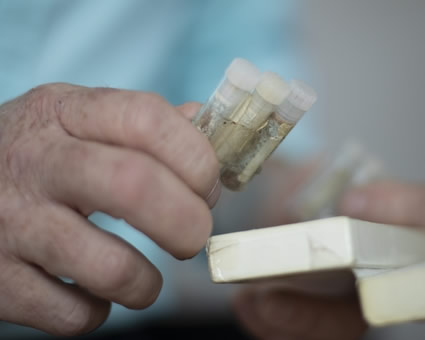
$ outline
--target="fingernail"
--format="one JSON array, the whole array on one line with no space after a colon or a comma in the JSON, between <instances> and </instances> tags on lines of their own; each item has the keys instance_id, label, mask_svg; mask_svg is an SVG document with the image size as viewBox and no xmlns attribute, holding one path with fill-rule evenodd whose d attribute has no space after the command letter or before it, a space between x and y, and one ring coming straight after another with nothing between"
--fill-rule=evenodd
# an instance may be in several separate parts
<instances>
[{"instance_id":1,"label":"fingernail","mask_svg":"<svg viewBox=\"0 0 425 340\"><path fill-rule=\"evenodd\" d=\"M215 204L217 201L220 195L221 191L221 184L219 179L217 179L217 180L210 192L207 196L206 199L206 201L210 208L212 208Z\"/></svg>"},{"instance_id":2,"label":"fingernail","mask_svg":"<svg viewBox=\"0 0 425 340\"><path fill-rule=\"evenodd\" d=\"M368 204L368 199L366 195L360 192L352 192L345 195L342 200L340 208L341 212L346 215L355 215L360 214L365 211L369 203Z\"/></svg>"}]
</instances>

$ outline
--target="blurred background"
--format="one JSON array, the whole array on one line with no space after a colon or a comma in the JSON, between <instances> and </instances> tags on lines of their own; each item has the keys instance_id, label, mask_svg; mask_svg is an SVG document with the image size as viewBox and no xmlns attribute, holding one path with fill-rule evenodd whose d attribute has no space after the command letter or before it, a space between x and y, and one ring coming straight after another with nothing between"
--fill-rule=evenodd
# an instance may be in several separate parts
<instances>
[{"instance_id":1,"label":"blurred background","mask_svg":"<svg viewBox=\"0 0 425 340\"><path fill-rule=\"evenodd\" d=\"M114 87L157 92L176 105L188 101L205 101L213 91L231 60L236 57L244 57L256 64L260 69L278 72L287 80L294 78L302 79L316 89L319 99L312 109L301 121L279 149L277 157L283 157L293 162L303 162L319 152L333 152L348 139L360 140L380 160L391 175L402 179L424 181L425 113L423 108L425 95L425 4L424 0L322 1L239 0L235 1L157 0L68 0L0 0L0 103L13 98L42 83L59 81L88 86ZM165 328L177 335L203 334L212 338L249 338L237 327L230 309L230 298L235 287L210 284L204 253L187 262L177 262L123 221L113 219L101 213L97 213L90 218L101 227L117 233L141 249L164 274L164 287L159 300L149 310L138 312L115 306L107 323L87 338L95 338L108 334L112 339L123 333L127 339L139 338L142 333L148 338L159 338ZM252 196L261 185L260 174L244 195L224 193L230 198L219 203L215 210L215 232L219 233L249 227L258 204L258 196ZM364 339L423 339L425 327L419 324L371 330ZM0 322L1 339L52 338L38 332Z\"/></svg>"}]
</instances>

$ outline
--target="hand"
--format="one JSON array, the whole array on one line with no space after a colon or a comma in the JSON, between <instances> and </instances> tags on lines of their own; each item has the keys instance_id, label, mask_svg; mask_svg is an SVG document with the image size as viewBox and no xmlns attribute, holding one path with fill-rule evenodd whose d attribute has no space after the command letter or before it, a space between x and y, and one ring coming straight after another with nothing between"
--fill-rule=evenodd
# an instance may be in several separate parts
<instances>
[{"instance_id":1,"label":"hand","mask_svg":"<svg viewBox=\"0 0 425 340\"><path fill-rule=\"evenodd\" d=\"M234 306L241 323L255 336L262 339L281 339L322 340L359 339L368 327L362 316L358 301L354 295L337 298L328 298L296 293L283 280L281 288L270 288L268 283L253 285L241 291L235 300ZM422 228L425 227L425 185L420 185L386 181L381 182L350 190L344 197L340 206L340 214L380 223L396 224Z\"/></svg>"},{"instance_id":2,"label":"hand","mask_svg":"<svg viewBox=\"0 0 425 340\"><path fill-rule=\"evenodd\" d=\"M215 155L206 138L199 133L186 118L200 108L196 104L183 106L178 110L157 95L112 89L94 89L64 84L51 84L36 88L18 98L0 106L0 319L37 328L53 334L74 335L89 331L97 327L107 318L111 300L132 309L145 308L154 302L160 291L162 280L160 273L140 252L122 240L97 228L85 218L96 210L124 219L151 238L160 246L179 259L186 259L196 254L206 242L212 227L210 208L218 197L218 166ZM71 278L77 284L65 284L58 276Z\"/></svg>"}]
</instances>

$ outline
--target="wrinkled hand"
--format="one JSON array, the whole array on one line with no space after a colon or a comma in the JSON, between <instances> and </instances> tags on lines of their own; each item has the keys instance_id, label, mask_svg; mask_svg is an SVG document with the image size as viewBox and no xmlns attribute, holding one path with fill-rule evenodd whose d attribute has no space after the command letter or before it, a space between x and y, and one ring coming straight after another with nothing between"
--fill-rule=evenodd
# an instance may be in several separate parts
<instances>
[{"instance_id":1,"label":"wrinkled hand","mask_svg":"<svg viewBox=\"0 0 425 340\"><path fill-rule=\"evenodd\" d=\"M155 301L162 284L161 274L142 254L121 239L99 229L90 223L86 217L96 210L124 219L136 228L144 232L160 246L179 259L190 258L201 249L210 233L212 224L208 201L211 206L218 197L218 166L214 153L207 140L191 124L188 118L198 106L186 106L177 110L157 95L145 93L110 89L94 89L64 84L51 84L36 88L18 98L0 106L0 319L33 327L55 334L74 335L89 331L100 325L108 315L111 301L136 309L147 307ZM70 278L77 284L65 284L58 276Z\"/></svg>"},{"instance_id":2,"label":"wrinkled hand","mask_svg":"<svg viewBox=\"0 0 425 340\"><path fill-rule=\"evenodd\" d=\"M314 340L350 340L359 339L367 327L362 317L358 301L355 296L351 295L343 298L327 298L315 297L292 292L286 288L271 288L265 283L249 287L240 292L235 300L234 307L241 322L252 334L261 339ZM396 224L422 228L425 227L425 186L388 181L384 181L359 188L353 189L346 194L341 203L340 210L341 215L345 215L365 220L381 223Z\"/></svg>"}]
</instances>

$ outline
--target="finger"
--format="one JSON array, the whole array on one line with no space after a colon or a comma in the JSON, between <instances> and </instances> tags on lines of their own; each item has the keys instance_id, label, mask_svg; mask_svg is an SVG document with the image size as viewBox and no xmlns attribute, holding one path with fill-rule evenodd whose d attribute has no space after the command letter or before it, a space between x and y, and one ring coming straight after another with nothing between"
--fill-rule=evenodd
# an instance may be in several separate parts
<instances>
[{"instance_id":1,"label":"finger","mask_svg":"<svg viewBox=\"0 0 425 340\"><path fill-rule=\"evenodd\" d=\"M87 289L95 295L107 300L116 302L133 309L145 308L154 302L159 293L162 283L161 275L155 267L140 253L133 247L121 239L113 235L99 229L77 214L65 207L44 204L27 209L27 216L34 216L30 226L24 218L20 219L16 225L16 232L20 234L16 239L18 253L23 260L36 264L52 275L65 277L73 279L78 285Z\"/></svg>"},{"instance_id":2,"label":"finger","mask_svg":"<svg viewBox=\"0 0 425 340\"><path fill-rule=\"evenodd\" d=\"M186 119L192 119L200 109L201 108L201 104L197 102L188 102L186 103L185 103L176 107L179 112L181 112Z\"/></svg>"},{"instance_id":3,"label":"finger","mask_svg":"<svg viewBox=\"0 0 425 340\"><path fill-rule=\"evenodd\" d=\"M42 88L43 95L49 97L62 127L71 135L84 140L90 140L134 148L148 153L170 168L180 177L197 193L203 197L208 195L215 183L219 173L218 164L215 154L207 139L200 134L177 110L158 95L148 93L102 88L92 89L80 87L70 87L64 96L62 86L60 92L52 86Z\"/></svg>"},{"instance_id":4,"label":"finger","mask_svg":"<svg viewBox=\"0 0 425 340\"><path fill-rule=\"evenodd\" d=\"M191 120L201 108L201 104L197 102L187 102L187 103L180 105L176 107L183 115L186 118ZM222 187L222 186L220 181L218 177L217 180L215 184L208 194L205 199L208 204L210 208L214 207L220 196Z\"/></svg>"},{"instance_id":5,"label":"finger","mask_svg":"<svg viewBox=\"0 0 425 340\"><path fill-rule=\"evenodd\" d=\"M381 181L357 188L352 189L343 197L340 208L341 213L353 217L380 223L397 224L415 226L425 226L425 186L421 184L417 184L387 181Z\"/></svg>"},{"instance_id":6,"label":"finger","mask_svg":"<svg viewBox=\"0 0 425 340\"><path fill-rule=\"evenodd\" d=\"M196 102L187 102L187 103L180 105L176 107L183 115L184 117L188 119L192 119L201 108L201 104ZM217 180L215 184L208 194L205 199L208 204L210 208L214 207L220 196L222 187L222 186L220 181L218 177Z\"/></svg>"},{"instance_id":7,"label":"finger","mask_svg":"<svg viewBox=\"0 0 425 340\"><path fill-rule=\"evenodd\" d=\"M110 309L110 303L95 297L73 285L66 284L55 278L49 276L40 270L26 264L9 261L2 269L2 274L7 276L7 282L1 286L0 292L2 305L9 307L0 309L0 320L11 322L36 328L55 335L68 336L83 334L96 328L106 320Z\"/></svg>"},{"instance_id":8,"label":"finger","mask_svg":"<svg viewBox=\"0 0 425 340\"><path fill-rule=\"evenodd\" d=\"M319 340L323 340L358 339L364 332L366 328L366 324L362 317L359 305L355 297L344 299L339 299L323 298L286 293L281 291L270 292L265 294L257 300L257 305L259 317L264 326L272 329L276 332L287 333L297 337Z\"/></svg>"},{"instance_id":9,"label":"finger","mask_svg":"<svg viewBox=\"0 0 425 340\"><path fill-rule=\"evenodd\" d=\"M44 179L43 187L48 188L50 197L85 212L100 210L113 216L123 218L129 223L149 236L160 246L178 258L186 258L194 256L204 245L212 229L212 220L210 211L204 200L195 194L172 172L162 164L148 155L132 150L90 142L83 141L70 137L50 150L49 157L44 163Z\"/></svg>"},{"instance_id":10,"label":"finger","mask_svg":"<svg viewBox=\"0 0 425 340\"><path fill-rule=\"evenodd\" d=\"M237 295L233 301L233 307L240 322L245 329L248 330L249 334L255 336L255 338L270 340L278 339L287 340L304 340L304 338L297 337L284 331L275 328L263 322L258 310L258 295L255 289L244 289Z\"/></svg>"},{"instance_id":11,"label":"finger","mask_svg":"<svg viewBox=\"0 0 425 340\"><path fill-rule=\"evenodd\" d=\"M258 295L255 290L249 289L242 289L238 294L233 300L232 304L238 318L243 327L252 335L258 338L265 339L271 338L273 334L273 330L266 326L260 319L258 313L257 301Z\"/></svg>"}]
</instances>

